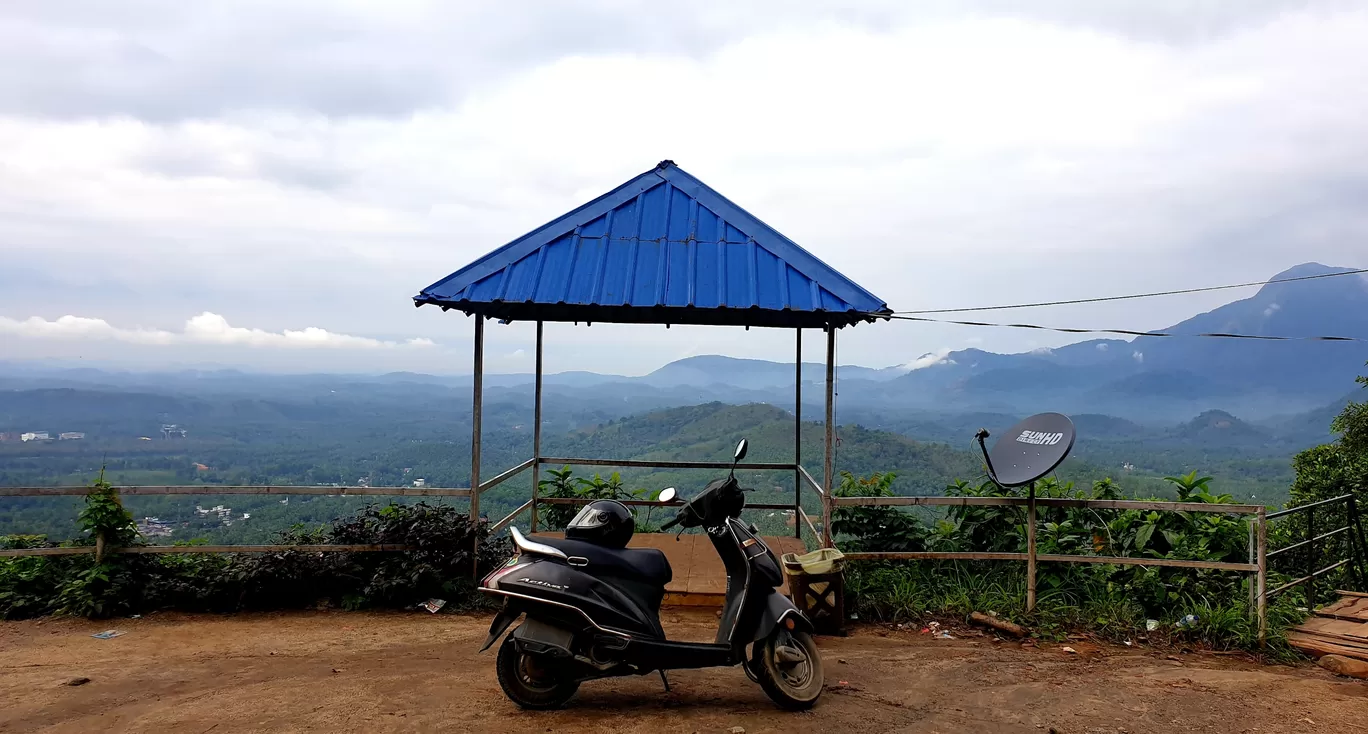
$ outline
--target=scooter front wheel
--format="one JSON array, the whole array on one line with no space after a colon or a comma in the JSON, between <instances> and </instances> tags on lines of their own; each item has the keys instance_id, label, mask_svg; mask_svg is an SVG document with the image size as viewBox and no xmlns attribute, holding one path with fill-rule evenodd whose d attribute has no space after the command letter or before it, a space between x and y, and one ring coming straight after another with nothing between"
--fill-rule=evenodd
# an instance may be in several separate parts
<instances>
[{"instance_id":1,"label":"scooter front wheel","mask_svg":"<svg viewBox=\"0 0 1368 734\"><path fill-rule=\"evenodd\" d=\"M577 681L565 679L558 666L544 656L526 654L519 649L511 634L502 644L497 655L496 667L498 680L507 697L521 708L539 710L560 708L575 694L579 686Z\"/></svg>"},{"instance_id":2,"label":"scooter front wheel","mask_svg":"<svg viewBox=\"0 0 1368 734\"><path fill-rule=\"evenodd\" d=\"M821 657L814 640L807 632L778 629L767 638L756 643L752 649L751 668L765 693L778 705L788 710L804 710L812 707L820 696L824 683L824 677Z\"/></svg>"}]
</instances>

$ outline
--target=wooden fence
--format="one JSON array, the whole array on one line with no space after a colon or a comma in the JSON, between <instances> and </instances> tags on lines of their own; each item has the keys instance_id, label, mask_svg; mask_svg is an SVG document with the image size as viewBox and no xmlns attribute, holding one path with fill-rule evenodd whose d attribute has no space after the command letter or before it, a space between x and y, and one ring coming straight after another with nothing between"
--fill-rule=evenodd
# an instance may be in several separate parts
<instances>
[{"instance_id":1,"label":"wooden fence","mask_svg":"<svg viewBox=\"0 0 1368 734\"><path fill-rule=\"evenodd\" d=\"M1027 552L846 552L849 560L933 560L1026 562L1027 610L1035 608L1038 563L1075 563L1187 568L1245 573L1251 575L1250 601L1258 622L1261 641L1267 633L1267 600L1291 588L1305 584L1362 558L1356 567L1360 583L1365 578L1368 547L1352 493L1269 514L1264 506L1183 502L1015 497L836 497L799 464L738 464L739 469L793 471L796 480L814 489L822 504L821 531L800 504L753 504L747 508L792 510L795 514L795 533L801 538L805 527L819 546L835 547L831 533L831 513L838 507L964 507L1026 507ZM1040 554L1036 542L1038 507L1230 514L1249 517L1248 563L1183 560L1147 557ZM180 485L116 487L119 494L131 496L174 495L262 495L468 497L477 513L479 494L530 468L537 475L542 464L691 469L726 469L730 462L662 462L535 457L482 483L476 492L468 488L421 487ZM411 547L391 544L225 545L138 546L106 549L98 538L95 546L0 550L0 557L119 553L153 554L168 553L351 552L404 551ZM1305 575L1270 591L1267 587L1271 559L1305 548L1314 551L1327 542L1342 537L1345 542L1346 556L1323 568L1308 568ZM1271 521L1304 513L1307 517L1305 540L1269 552L1268 529ZM532 498L490 526L491 532L499 532L524 512L531 511L531 529L535 530L539 504L584 504L588 499L540 497L535 484ZM0 488L0 497L85 496L90 490L89 486ZM1314 532L1313 514L1338 505L1345 506L1347 524L1319 535ZM630 505L680 505L682 500L665 503L631 500Z\"/></svg>"},{"instance_id":2,"label":"wooden fence","mask_svg":"<svg viewBox=\"0 0 1368 734\"><path fill-rule=\"evenodd\" d=\"M853 552L844 554L850 560L895 560L1017 561L1026 563L1027 611L1035 607L1037 564L1042 563L1075 563L1187 568L1246 573L1250 576L1250 607L1257 620L1261 643L1267 636L1267 601L1287 589L1306 583L1346 565L1356 565L1362 583L1368 561L1368 551L1352 494L1269 514L1264 506L1183 502L1012 497L832 497L828 503L834 507L978 506L999 507L1026 507L1027 552ZM1248 517L1248 562L1240 563L1125 556L1038 554L1036 539L1038 507L1230 514ZM1272 590L1267 588L1271 557L1323 542L1342 534L1346 541L1346 556L1323 568L1307 571L1307 575ZM1310 513L1337 504L1345 504L1348 520L1345 526L1318 535L1314 534L1314 523L1308 522L1306 540L1269 552L1268 547L1268 529L1271 521L1303 512Z\"/></svg>"},{"instance_id":3,"label":"wooden fence","mask_svg":"<svg viewBox=\"0 0 1368 734\"><path fill-rule=\"evenodd\" d=\"M114 488L122 495L137 496L176 495L288 495L338 496L471 497L471 489L438 487L404 488L349 486L307 486L178 485L174 486L123 486ZM107 553L153 554L166 553L258 553L288 551L317 552L355 552L412 550L407 546L391 544L205 545L137 546L105 548L102 539L97 538L96 546L16 549L0 549L0 557L41 556L92 554L101 557ZM86 486L61 487L0 487L0 497L35 497L86 496L92 489Z\"/></svg>"}]
</instances>

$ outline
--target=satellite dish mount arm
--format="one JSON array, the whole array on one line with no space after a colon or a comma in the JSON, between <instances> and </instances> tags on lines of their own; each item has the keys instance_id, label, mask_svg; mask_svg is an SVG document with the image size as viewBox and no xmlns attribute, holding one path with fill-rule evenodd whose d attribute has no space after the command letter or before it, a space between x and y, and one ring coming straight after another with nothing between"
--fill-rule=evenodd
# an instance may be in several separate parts
<instances>
[{"instance_id":1,"label":"satellite dish mount arm","mask_svg":"<svg viewBox=\"0 0 1368 734\"><path fill-rule=\"evenodd\" d=\"M985 444L985 440L990 434L988 430L980 428L975 436L982 453L986 465L988 476L993 483L1005 491L1007 489L998 479L990 456Z\"/></svg>"}]
</instances>

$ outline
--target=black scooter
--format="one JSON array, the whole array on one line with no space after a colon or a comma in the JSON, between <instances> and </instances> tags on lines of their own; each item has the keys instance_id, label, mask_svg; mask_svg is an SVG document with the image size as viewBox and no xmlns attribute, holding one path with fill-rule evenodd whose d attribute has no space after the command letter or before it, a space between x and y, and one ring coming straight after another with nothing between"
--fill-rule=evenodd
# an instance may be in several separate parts
<instances>
[{"instance_id":1,"label":"black scooter","mask_svg":"<svg viewBox=\"0 0 1368 734\"><path fill-rule=\"evenodd\" d=\"M483 580L480 591L505 597L505 607L492 623L483 653L524 613L527 619L505 638L497 654L497 677L507 697L527 710L559 708L571 698L584 680L659 672L668 692L665 670L740 665L778 706L802 710L815 705L824 684L822 663L808 619L776 589L782 582L779 563L753 526L747 528L738 519L746 501L734 475L735 464L745 457L748 443L743 439L736 449L732 471L726 479L715 480L679 510L675 518L661 529L704 527L725 566L728 583L720 626L713 643L672 642L666 639L659 621L659 607L672 571L660 550L607 548L583 541L549 538L530 540L514 529L510 530L518 554ZM664 490L659 501L672 502L674 490Z\"/></svg>"}]
</instances>

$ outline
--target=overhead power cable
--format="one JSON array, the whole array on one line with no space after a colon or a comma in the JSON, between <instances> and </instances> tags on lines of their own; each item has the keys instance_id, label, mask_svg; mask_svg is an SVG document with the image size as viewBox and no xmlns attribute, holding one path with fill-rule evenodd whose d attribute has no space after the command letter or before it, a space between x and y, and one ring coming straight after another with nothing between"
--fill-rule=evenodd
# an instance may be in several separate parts
<instances>
[{"instance_id":1,"label":"overhead power cable","mask_svg":"<svg viewBox=\"0 0 1368 734\"><path fill-rule=\"evenodd\" d=\"M867 313L872 317L921 322L939 323L980 327L992 327L1042 330L1078 334L1108 334L1141 337L1194 337L1278 341L1315 341L1368 342L1368 338L1339 336L1290 336L1256 335L1216 332L1200 333L1179 333L1159 331L1141 331L1121 329L1103 329L1060 327L1020 323L996 323L932 318L893 314Z\"/></svg>"},{"instance_id":2,"label":"overhead power cable","mask_svg":"<svg viewBox=\"0 0 1368 734\"><path fill-rule=\"evenodd\" d=\"M900 315L936 314L1002 310L1106 302L1225 290L1266 285L1270 284L1294 282L1368 273L1368 268L1340 272L1276 279L1264 281L1155 292L1079 299L991 306L903 311L893 312Z\"/></svg>"}]
</instances>

